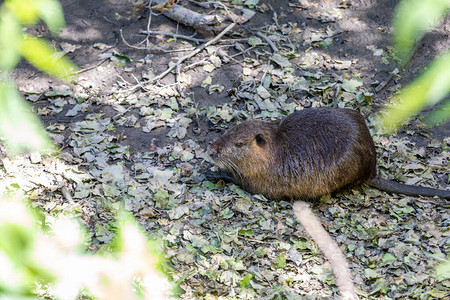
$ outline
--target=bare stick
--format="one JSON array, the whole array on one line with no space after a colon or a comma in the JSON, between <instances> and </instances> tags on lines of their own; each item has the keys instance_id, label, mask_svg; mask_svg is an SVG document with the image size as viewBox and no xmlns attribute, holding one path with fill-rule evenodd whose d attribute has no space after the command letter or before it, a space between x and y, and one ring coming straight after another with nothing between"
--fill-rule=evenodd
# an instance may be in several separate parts
<instances>
[{"instance_id":1,"label":"bare stick","mask_svg":"<svg viewBox=\"0 0 450 300\"><path fill-rule=\"evenodd\" d=\"M237 56L244 54L249 51L257 47L253 46L251 47L250 47L240 52L230 56L231 59L232 57L232 59Z\"/></svg>"},{"instance_id":2,"label":"bare stick","mask_svg":"<svg viewBox=\"0 0 450 300\"><path fill-rule=\"evenodd\" d=\"M215 43L216 42L229 31L236 25L236 23L232 23L228 26L219 34L217 36L206 43L201 45L201 46L191 53L178 59L178 61L177 62L172 64L168 69L159 75L153 78L146 82L144 83L148 84L163 78L184 61L194 56L210 45Z\"/></svg>"},{"instance_id":3,"label":"bare stick","mask_svg":"<svg viewBox=\"0 0 450 300\"><path fill-rule=\"evenodd\" d=\"M141 34L156 35L161 35L170 36L174 38L178 38L187 40L192 41L198 43L206 42L206 40L205 39L201 39L195 38L191 36L187 36L178 34L164 32L160 31L144 30L139 30L140 35Z\"/></svg>"},{"instance_id":4,"label":"bare stick","mask_svg":"<svg viewBox=\"0 0 450 300\"><path fill-rule=\"evenodd\" d=\"M293 208L295 216L297 217L304 228L317 244L331 264L336 278L336 283L339 289L341 295L341 299L346 300L352 300L359 299L354 286L350 269L347 260L335 241L331 237L324 228L307 203L303 201L295 201Z\"/></svg>"},{"instance_id":5,"label":"bare stick","mask_svg":"<svg viewBox=\"0 0 450 300\"><path fill-rule=\"evenodd\" d=\"M90 70L94 69L98 67L105 62L111 58L110 56L102 60L98 63L90 67L85 68L77 71L75 73L73 73L77 75Z\"/></svg>"},{"instance_id":6,"label":"bare stick","mask_svg":"<svg viewBox=\"0 0 450 300\"><path fill-rule=\"evenodd\" d=\"M273 42L273 41L268 38L268 37L263 34L259 32L257 32L256 35L262 38L269 44L273 51L274 52L278 52L278 48L277 47Z\"/></svg>"},{"instance_id":7,"label":"bare stick","mask_svg":"<svg viewBox=\"0 0 450 300\"><path fill-rule=\"evenodd\" d=\"M214 3L222 7L225 11L230 19L233 23L237 23L235 18L231 15L229 10L228 9L223 3L218 2Z\"/></svg>"},{"instance_id":8,"label":"bare stick","mask_svg":"<svg viewBox=\"0 0 450 300\"><path fill-rule=\"evenodd\" d=\"M207 60L205 59L201 59L203 60L197 61L189 65L183 67L183 71L185 71L190 69L198 65L202 65L207 64Z\"/></svg>"},{"instance_id":9,"label":"bare stick","mask_svg":"<svg viewBox=\"0 0 450 300\"><path fill-rule=\"evenodd\" d=\"M196 48L177 49L168 50L157 47L149 48L148 46L142 47L140 47L134 46L128 43L123 36L122 32L122 28L120 31L120 35L123 41L128 47L140 50L145 50L153 52L171 53L174 52L184 52L193 50ZM146 40L142 41L145 42Z\"/></svg>"},{"instance_id":10,"label":"bare stick","mask_svg":"<svg viewBox=\"0 0 450 300\"><path fill-rule=\"evenodd\" d=\"M170 9L162 9L161 12L163 14L167 17L175 21L196 29L205 31L212 32L214 25L219 23L216 16L212 15L206 15L197 13L181 6L175 3ZM155 10L155 7L166 4L166 0L153 0L153 4L152 9Z\"/></svg>"},{"instance_id":11,"label":"bare stick","mask_svg":"<svg viewBox=\"0 0 450 300\"><path fill-rule=\"evenodd\" d=\"M152 17L153 13L151 7L153 3L153 2L154 1L150 0L148 4L149 12L149 19L147 23L147 31L150 31L151 24L152 20Z\"/></svg>"},{"instance_id":12,"label":"bare stick","mask_svg":"<svg viewBox=\"0 0 450 300\"><path fill-rule=\"evenodd\" d=\"M125 44L127 46L131 48L141 50L145 50L149 48L147 47L140 47L134 46L128 43L125 39L122 32L122 29L120 29L120 35L122 39L122 40Z\"/></svg>"}]
</instances>

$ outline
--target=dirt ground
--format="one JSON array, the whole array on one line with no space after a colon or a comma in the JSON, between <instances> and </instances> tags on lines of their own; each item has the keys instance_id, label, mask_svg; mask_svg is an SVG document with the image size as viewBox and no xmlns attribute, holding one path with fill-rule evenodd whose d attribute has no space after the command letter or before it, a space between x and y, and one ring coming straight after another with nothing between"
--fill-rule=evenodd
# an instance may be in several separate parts
<instances>
[{"instance_id":1,"label":"dirt ground","mask_svg":"<svg viewBox=\"0 0 450 300\"><path fill-rule=\"evenodd\" d=\"M341 1L329 0L313 1L299 0L261 1L251 9L257 13L248 23L237 26L219 42L184 62L178 75L171 73L155 83L145 83L148 79L166 70L170 62L193 51L196 43L161 35L144 36L138 31L148 29L191 36L194 30L155 12L149 23L149 10L133 5L134 1L114 0L108 1L62 0L67 26L58 37L50 37L44 25L29 29L30 33L50 39L57 49L63 49L82 71L69 85L47 77L22 61L14 75L20 91L33 105L58 146L62 149L59 159L89 179L61 176L55 189L29 180L34 202L49 214L58 214L67 210L75 212L91 230L91 251L97 251L115 234L108 224L113 221L113 208L122 204L134 214L149 234L162 237L166 243L167 256L174 270L171 274L183 290L182 299L263 299L334 298L338 293L328 264L293 216L290 203L269 201L247 193L232 184L211 184L202 173L211 166L205 154L206 146L228 127L246 118L279 119L296 109L334 105L358 109L365 115L377 146L380 175L409 183L449 189L450 123L429 129L418 116L395 135L386 136L376 130L377 112L401 86L411 82L432 59L450 47L450 24L449 19L422 39L410 63L396 76L389 75L396 67L391 41L391 21L397 1ZM335 195L314 205L314 209L324 225L346 254L355 277L355 282L363 299L431 299L448 297L450 283L435 278L434 269L448 254L448 203L438 199L391 195L371 189L362 188ZM30 164L22 162L21 176L28 180L27 168L42 168L48 176L53 176L44 159ZM204 8L191 1L178 1L182 5L207 14L224 13L221 6ZM264 39L255 35L259 32L270 38L280 50L275 54ZM67 209L67 198L61 191L63 185L67 187L73 199ZM232 11L240 12L245 5L225 3ZM195 37L210 40L217 34L198 33ZM247 286L241 282L249 273L252 278Z\"/></svg>"}]
</instances>

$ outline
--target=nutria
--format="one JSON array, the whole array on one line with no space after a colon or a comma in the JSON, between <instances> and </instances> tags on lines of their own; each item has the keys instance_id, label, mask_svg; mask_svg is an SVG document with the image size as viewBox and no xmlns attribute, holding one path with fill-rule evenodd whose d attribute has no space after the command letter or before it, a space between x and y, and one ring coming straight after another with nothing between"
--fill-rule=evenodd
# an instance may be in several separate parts
<instances>
[{"instance_id":1,"label":"nutria","mask_svg":"<svg viewBox=\"0 0 450 300\"><path fill-rule=\"evenodd\" d=\"M248 120L230 129L210 145L208 153L217 165L232 177L234 182L251 192L261 194L270 199L311 199L353 186L365 184L390 192L411 195L436 196L450 200L450 191L409 185L394 182L376 177L376 154L373 140L361 114L354 110L339 108L313 108L295 112L278 122L264 122L256 120Z\"/></svg>"},{"instance_id":2,"label":"nutria","mask_svg":"<svg viewBox=\"0 0 450 300\"><path fill-rule=\"evenodd\" d=\"M355 110L336 108L313 108L295 112L278 122L264 122L256 120L249 120L230 129L210 145L208 153L218 167L230 175L232 180L250 192L261 194L270 199L295 199L294 213L308 233L318 245L332 265L338 287L343 299L358 299L352 280L350 269L343 253L325 230L306 202L300 200L317 198L332 192L358 185L367 184L389 192L413 195L437 196L450 199L450 191L406 185L389 181L376 177L376 155L374 143L362 115Z\"/></svg>"}]
</instances>

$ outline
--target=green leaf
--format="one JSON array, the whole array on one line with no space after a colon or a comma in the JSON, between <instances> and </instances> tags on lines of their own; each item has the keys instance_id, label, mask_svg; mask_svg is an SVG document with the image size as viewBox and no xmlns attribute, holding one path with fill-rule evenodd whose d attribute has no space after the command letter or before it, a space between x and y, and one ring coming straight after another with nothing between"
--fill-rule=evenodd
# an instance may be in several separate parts
<instances>
[{"instance_id":1,"label":"green leaf","mask_svg":"<svg viewBox=\"0 0 450 300\"><path fill-rule=\"evenodd\" d=\"M215 188L215 184L213 182L205 181L202 183L202 187L203 185L206 189L210 190L213 190Z\"/></svg>"},{"instance_id":2,"label":"green leaf","mask_svg":"<svg viewBox=\"0 0 450 300\"><path fill-rule=\"evenodd\" d=\"M289 60L289 59L277 53L270 58L270 59L276 63L281 67L283 68L287 68L292 66L292 64Z\"/></svg>"},{"instance_id":3,"label":"green leaf","mask_svg":"<svg viewBox=\"0 0 450 300\"><path fill-rule=\"evenodd\" d=\"M13 262L19 264L23 264L28 258L29 253L32 248L34 238L33 237L31 230L19 224L2 222L0 226L0 250L6 254Z\"/></svg>"},{"instance_id":4,"label":"green leaf","mask_svg":"<svg viewBox=\"0 0 450 300\"><path fill-rule=\"evenodd\" d=\"M254 235L252 230L250 229L241 229L237 232L241 235L244 236L252 236Z\"/></svg>"},{"instance_id":5,"label":"green leaf","mask_svg":"<svg viewBox=\"0 0 450 300\"><path fill-rule=\"evenodd\" d=\"M106 226L101 226L100 224L96 224L95 231L96 238L101 242L106 243L110 242L114 237L114 233L108 229L107 230Z\"/></svg>"},{"instance_id":6,"label":"green leaf","mask_svg":"<svg viewBox=\"0 0 450 300\"><path fill-rule=\"evenodd\" d=\"M387 293L389 289L386 285L385 279L382 278L377 280L376 281L373 286L373 288L370 293L371 294L381 293L383 294Z\"/></svg>"},{"instance_id":7,"label":"green leaf","mask_svg":"<svg viewBox=\"0 0 450 300\"><path fill-rule=\"evenodd\" d=\"M449 0L429 0L425 1L421 0L402 0L396 8L395 16L393 22L395 30L394 35L394 42L399 52L399 56L404 59L408 57L416 42L419 39L428 31L440 23L449 11Z\"/></svg>"},{"instance_id":8,"label":"green leaf","mask_svg":"<svg viewBox=\"0 0 450 300\"><path fill-rule=\"evenodd\" d=\"M250 8L252 8L259 3L259 0L246 0L245 2L245 6L246 5Z\"/></svg>"},{"instance_id":9,"label":"green leaf","mask_svg":"<svg viewBox=\"0 0 450 300\"><path fill-rule=\"evenodd\" d=\"M284 268L284 267L286 264L286 259L284 255L285 254L280 254L280 255L276 257L276 261L278 269L279 268Z\"/></svg>"},{"instance_id":10,"label":"green leaf","mask_svg":"<svg viewBox=\"0 0 450 300\"><path fill-rule=\"evenodd\" d=\"M113 56L117 58L125 63L127 63L131 62L131 59L127 56L116 52L112 54L114 55Z\"/></svg>"},{"instance_id":11,"label":"green leaf","mask_svg":"<svg viewBox=\"0 0 450 300\"><path fill-rule=\"evenodd\" d=\"M219 212L219 217L222 219L229 219L233 217L234 215L234 214L233 210L232 210L227 207L227 208L224 209Z\"/></svg>"},{"instance_id":12,"label":"green leaf","mask_svg":"<svg viewBox=\"0 0 450 300\"><path fill-rule=\"evenodd\" d=\"M32 2L36 3L37 9L39 10L39 14L42 20L45 22L52 33L56 33L60 29L65 26L64 14L60 3L56 0L35 0Z\"/></svg>"},{"instance_id":13,"label":"green leaf","mask_svg":"<svg viewBox=\"0 0 450 300\"><path fill-rule=\"evenodd\" d=\"M7 147L14 152L19 152L29 150L33 151L40 150L48 150L52 148L50 140L46 134L40 121L36 115L32 113L29 106L21 97L15 88L15 86L11 83L0 80L0 137L5 138Z\"/></svg>"},{"instance_id":14,"label":"green leaf","mask_svg":"<svg viewBox=\"0 0 450 300\"><path fill-rule=\"evenodd\" d=\"M450 260L447 260L436 267L436 277L438 281L450 280Z\"/></svg>"},{"instance_id":15,"label":"green leaf","mask_svg":"<svg viewBox=\"0 0 450 300\"><path fill-rule=\"evenodd\" d=\"M65 57L53 50L47 42L42 39L37 38L27 35L22 42L21 47L21 54L33 65L40 70L47 73L52 76L62 79L67 79L77 68L71 63L69 59Z\"/></svg>"},{"instance_id":16,"label":"green leaf","mask_svg":"<svg viewBox=\"0 0 450 300\"><path fill-rule=\"evenodd\" d=\"M390 263L397 260L397 258L391 254L390 253L386 253L382 258L382 262L386 263Z\"/></svg>"},{"instance_id":17,"label":"green leaf","mask_svg":"<svg viewBox=\"0 0 450 300\"><path fill-rule=\"evenodd\" d=\"M427 292L428 294L437 299L443 298L442 299L447 296L448 296L448 295L447 291L443 290L439 290L435 288L432 290Z\"/></svg>"},{"instance_id":18,"label":"green leaf","mask_svg":"<svg viewBox=\"0 0 450 300\"><path fill-rule=\"evenodd\" d=\"M153 195L153 199L155 202L156 207L161 208L167 208L170 196L168 192L164 190L158 189Z\"/></svg>"},{"instance_id":19,"label":"green leaf","mask_svg":"<svg viewBox=\"0 0 450 300\"><path fill-rule=\"evenodd\" d=\"M433 105L437 103L450 93L450 51L436 59L431 63L426 71L417 79L409 85L402 89L395 100L397 102L395 106L388 107L385 113L381 118L381 123L387 130L393 130L411 117L416 114L427 105ZM399 104L399 100L403 102Z\"/></svg>"},{"instance_id":20,"label":"green leaf","mask_svg":"<svg viewBox=\"0 0 450 300\"><path fill-rule=\"evenodd\" d=\"M362 80L358 78L352 78L349 80L343 80L342 87L345 91L353 93L357 92L358 88L362 86Z\"/></svg>"},{"instance_id":21,"label":"green leaf","mask_svg":"<svg viewBox=\"0 0 450 300\"><path fill-rule=\"evenodd\" d=\"M427 117L425 121L429 124L433 126L446 122L449 118L450 114L450 99L443 104L434 112L432 113L428 116Z\"/></svg>"},{"instance_id":22,"label":"green leaf","mask_svg":"<svg viewBox=\"0 0 450 300\"><path fill-rule=\"evenodd\" d=\"M15 17L7 10L1 8L0 13L0 69L7 70L7 71L12 69L16 66L20 59L20 47L22 35L21 27L19 23Z\"/></svg>"},{"instance_id":23,"label":"green leaf","mask_svg":"<svg viewBox=\"0 0 450 300\"><path fill-rule=\"evenodd\" d=\"M169 217L171 220L175 220L179 219L184 215L189 213L189 207L186 205L178 205L174 207L169 211Z\"/></svg>"},{"instance_id":24,"label":"green leaf","mask_svg":"<svg viewBox=\"0 0 450 300\"><path fill-rule=\"evenodd\" d=\"M249 37L248 41L247 41L249 45L251 45L253 47L260 45L263 45L264 44L260 38L255 36L250 36L252 37Z\"/></svg>"},{"instance_id":25,"label":"green leaf","mask_svg":"<svg viewBox=\"0 0 450 300\"><path fill-rule=\"evenodd\" d=\"M403 216L410 213L414 211L414 208L408 206L406 207L401 207L395 206L394 205L393 210L397 215L402 216Z\"/></svg>"},{"instance_id":26,"label":"green leaf","mask_svg":"<svg viewBox=\"0 0 450 300\"><path fill-rule=\"evenodd\" d=\"M364 271L364 274L366 278L371 279L379 278L380 276L375 270L368 268L367 267Z\"/></svg>"},{"instance_id":27,"label":"green leaf","mask_svg":"<svg viewBox=\"0 0 450 300\"><path fill-rule=\"evenodd\" d=\"M240 285L241 289L245 289L246 288L250 285L250 281L252 278L253 277L252 274L248 274L240 281Z\"/></svg>"},{"instance_id":28,"label":"green leaf","mask_svg":"<svg viewBox=\"0 0 450 300\"><path fill-rule=\"evenodd\" d=\"M27 0L10 0L5 2L5 7L14 14L15 17L25 24L33 24L37 22L39 16L39 12L37 3L35 3L39 1Z\"/></svg>"}]
</instances>

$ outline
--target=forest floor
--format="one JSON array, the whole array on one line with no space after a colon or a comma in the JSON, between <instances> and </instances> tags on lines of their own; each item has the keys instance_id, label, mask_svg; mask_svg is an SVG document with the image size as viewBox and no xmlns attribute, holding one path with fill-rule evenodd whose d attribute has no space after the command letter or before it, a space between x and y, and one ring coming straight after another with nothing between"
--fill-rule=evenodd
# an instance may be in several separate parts
<instances>
[{"instance_id":1,"label":"forest floor","mask_svg":"<svg viewBox=\"0 0 450 300\"><path fill-rule=\"evenodd\" d=\"M396 134L388 136L376 130L377 112L399 88L412 81L431 60L450 47L450 24L448 20L421 40L410 63L395 76L390 75L397 67L391 42L392 18L397 1L288 0L248 1L221 2L239 16L247 9L257 12L247 23L238 25L215 43L181 64L180 69L155 82L150 80L165 71L177 58L190 54L199 43L169 36L139 34L140 30L151 30L191 36L196 31L155 12L150 16L149 10L124 0L82 1L62 0L67 26L58 37L51 37L44 26L29 29L30 33L50 39L56 48L64 50L82 71L71 84L61 83L22 63L14 74L19 90L32 105L61 151L57 158L34 155L6 159L0 167L0 179L18 183L32 201L49 215L75 213L90 230L90 251L101 251L114 236L114 210L121 205L131 212L149 235L163 238L167 256L173 268L172 276L184 291L181 299L267 299L334 298L338 293L330 266L293 215L291 203L270 201L244 191L232 184L215 184L206 180L203 172L212 166L206 155L206 146L228 127L247 118L279 119L297 109L332 105L359 109L366 118L377 148L379 175L407 183L449 189L450 141L450 123L429 129L418 116ZM369 188L359 188L334 195L313 204L313 210L347 256L362 299L430 299L449 297L449 282L435 278L435 267L449 255L449 204L441 199L393 195ZM204 14L227 15L222 5L197 5L195 0L178 3ZM194 36L209 41L220 33L200 33ZM270 39L279 51L274 51L265 38Z\"/></svg>"}]
</instances>

